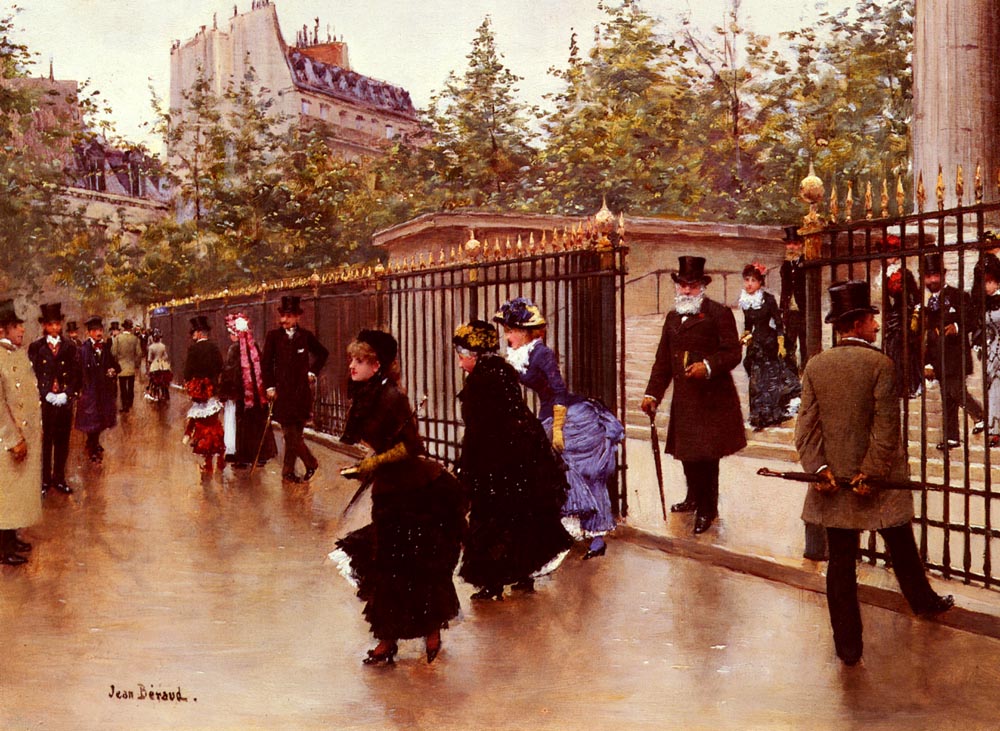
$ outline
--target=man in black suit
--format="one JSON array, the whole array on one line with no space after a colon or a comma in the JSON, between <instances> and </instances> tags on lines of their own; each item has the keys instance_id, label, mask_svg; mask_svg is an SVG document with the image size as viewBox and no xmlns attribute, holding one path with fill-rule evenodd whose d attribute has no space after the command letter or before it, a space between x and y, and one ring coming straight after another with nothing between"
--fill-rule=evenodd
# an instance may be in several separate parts
<instances>
[{"instance_id":1,"label":"man in black suit","mask_svg":"<svg viewBox=\"0 0 1000 731\"><path fill-rule=\"evenodd\" d=\"M712 279L704 273L705 259L701 257L680 256L678 272L671 274L676 286L674 309L667 314L641 408L652 420L668 386L674 386L665 451L683 464L688 491L684 500L671 506L671 512L695 512L694 534L707 531L718 515L719 459L742 450L746 442L741 406L731 372L741 361L742 350L734 316L729 308L706 297L705 289Z\"/></svg>"},{"instance_id":2,"label":"man in black suit","mask_svg":"<svg viewBox=\"0 0 1000 731\"><path fill-rule=\"evenodd\" d=\"M940 253L925 255L923 281L928 294L923 310L923 329L925 337L924 358L926 378L940 380L945 420L945 439L936 446L940 451L960 446L959 406L964 404L965 411L975 420L974 432L979 433L984 427L984 411L980 403L966 390L966 378L972 371L970 332L976 328L969 295L953 286L944 284L945 268Z\"/></svg>"},{"instance_id":3,"label":"man in black suit","mask_svg":"<svg viewBox=\"0 0 1000 731\"><path fill-rule=\"evenodd\" d=\"M261 364L262 375L268 399L273 402L273 418L281 424L284 438L284 452L282 474L284 480L295 483L308 481L315 473L319 463L305 443L303 433L306 422L311 418L313 397L311 385L316 382L316 374L323 368L329 355L327 350L311 331L298 326L302 313L300 298L296 296L283 296L278 310L281 327L267 332ZM295 471L296 459L301 459L305 467L304 476L298 476Z\"/></svg>"},{"instance_id":4,"label":"man in black suit","mask_svg":"<svg viewBox=\"0 0 1000 731\"><path fill-rule=\"evenodd\" d=\"M72 423L73 402L77 397L80 387L81 371L78 349L72 341L62 335L64 317L61 311L61 303L42 304L40 320L45 335L29 345L28 354L36 376L41 403L42 427L42 494L46 493L50 488L69 495L73 490L67 483L65 473Z\"/></svg>"},{"instance_id":5,"label":"man in black suit","mask_svg":"<svg viewBox=\"0 0 1000 731\"><path fill-rule=\"evenodd\" d=\"M779 308L782 315L786 353L785 358L789 366L798 373L804 367L807 357L805 338L806 273L802 266L804 260L802 239L795 226L785 226L786 253L780 269L780 288ZM796 347L800 354L798 365L796 361Z\"/></svg>"}]
</instances>

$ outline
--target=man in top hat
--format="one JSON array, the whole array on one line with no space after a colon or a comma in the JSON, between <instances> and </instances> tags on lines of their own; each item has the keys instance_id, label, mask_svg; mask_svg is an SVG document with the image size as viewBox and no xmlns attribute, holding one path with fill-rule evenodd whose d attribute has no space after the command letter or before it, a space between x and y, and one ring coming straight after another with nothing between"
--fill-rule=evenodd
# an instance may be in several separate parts
<instances>
[{"instance_id":1,"label":"man in top hat","mask_svg":"<svg viewBox=\"0 0 1000 731\"><path fill-rule=\"evenodd\" d=\"M16 530L37 523L42 517L41 494L38 488L41 469L38 447L41 440L41 419L39 403L35 393L30 361L22 348L24 333L23 320L17 316L12 299L0 300L0 463L0 564L14 566L25 564L27 560L23 554L31 549L31 544L18 538Z\"/></svg>"},{"instance_id":2,"label":"man in top hat","mask_svg":"<svg viewBox=\"0 0 1000 731\"><path fill-rule=\"evenodd\" d=\"M719 463L721 458L739 451L746 445L742 411L731 372L741 361L742 351L735 319L730 309L706 297L705 289L711 278L704 273L705 258L682 255L678 272L671 275L676 285L675 308L666 316L654 363L641 407L652 419L667 388L673 383L674 387L665 452L682 462L687 483L686 499L670 507L672 512L696 512L694 533L702 533L710 527L718 513Z\"/></svg>"},{"instance_id":3,"label":"man in top hat","mask_svg":"<svg viewBox=\"0 0 1000 731\"><path fill-rule=\"evenodd\" d=\"M311 387L328 357L328 351L311 331L298 326L302 311L298 296L282 296L278 311L280 327L269 331L266 336L261 367L267 398L273 402L273 418L281 424L284 438L284 452L282 474L284 480L295 483L308 481L318 469L318 461L308 448L303 437L303 430L312 413L313 396ZM295 473L296 459L301 459L306 469L303 477Z\"/></svg>"},{"instance_id":4,"label":"man in top hat","mask_svg":"<svg viewBox=\"0 0 1000 731\"><path fill-rule=\"evenodd\" d=\"M780 289L779 308L783 321L785 345L785 358L789 366L797 373L807 360L805 336L806 272L804 268L803 242L796 226L785 226L784 230L785 236L785 257L780 268ZM796 347L800 354L798 365L796 364Z\"/></svg>"},{"instance_id":5,"label":"man in top hat","mask_svg":"<svg viewBox=\"0 0 1000 731\"><path fill-rule=\"evenodd\" d=\"M826 527L829 549L827 596L836 653L846 665L854 665L862 658L862 626L857 596L856 563L861 530L877 530L882 536L891 556L893 569L903 593L915 614L932 615L952 607L953 597L937 595L930 587L915 543L910 521L914 515L912 494L905 490L880 490L869 485L869 478L908 480L908 464L902 438L895 368L891 359L873 346L880 328L874 316L879 311L870 304L870 289L864 280L833 284L829 289L831 308L825 322L833 323L840 337L837 345L812 357L804 370L802 399L795 431L796 446L803 468L825 478L808 491L802 514L803 520Z\"/></svg>"},{"instance_id":6,"label":"man in top hat","mask_svg":"<svg viewBox=\"0 0 1000 731\"><path fill-rule=\"evenodd\" d=\"M79 337L79 328L76 320L71 320L66 323L65 330L65 337L75 345L78 349L82 346L82 342Z\"/></svg>"},{"instance_id":7,"label":"man in top hat","mask_svg":"<svg viewBox=\"0 0 1000 731\"><path fill-rule=\"evenodd\" d=\"M941 255L935 253L925 256L923 281L928 294L922 310L924 339L924 375L929 380L936 379L940 380L945 422L945 438L937 447L941 451L960 446L959 406L962 405L975 422L973 433L980 433L984 427L984 411L980 403L966 389L966 378L972 371L971 344L969 334L976 329L969 295L963 291L944 283L945 269Z\"/></svg>"},{"instance_id":8,"label":"man in top hat","mask_svg":"<svg viewBox=\"0 0 1000 731\"><path fill-rule=\"evenodd\" d=\"M100 436L103 431L117 424L117 376L120 369L111 351L111 344L104 340L103 320L98 316L92 316L84 323L88 336L80 348L81 380L75 423L75 427L86 434L86 447L88 455L94 464L102 463L104 449L100 442Z\"/></svg>"},{"instance_id":9,"label":"man in top hat","mask_svg":"<svg viewBox=\"0 0 1000 731\"><path fill-rule=\"evenodd\" d=\"M133 333L133 322L129 319L125 319L123 323L124 329L112 340L112 353L121 367L118 378L118 382L121 402L121 412L126 413L130 411L134 402L134 390L136 374L140 367L143 359L143 354L139 338Z\"/></svg>"},{"instance_id":10,"label":"man in top hat","mask_svg":"<svg viewBox=\"0 0 1000 731\"><path fill-rule=\"evenodd\" d=\"M28 354L36 375L41 403L42 433L42 494L46 493L50 488L69 495L73 490L67 483L65 473L72 423L72 408L79 391L81 375L79 352L75 344L62 335L64 317L61 311L61 303L41 304L41 315L38 319L42 326L44 335L29 345Z\"/></svg>"}]
</instances>

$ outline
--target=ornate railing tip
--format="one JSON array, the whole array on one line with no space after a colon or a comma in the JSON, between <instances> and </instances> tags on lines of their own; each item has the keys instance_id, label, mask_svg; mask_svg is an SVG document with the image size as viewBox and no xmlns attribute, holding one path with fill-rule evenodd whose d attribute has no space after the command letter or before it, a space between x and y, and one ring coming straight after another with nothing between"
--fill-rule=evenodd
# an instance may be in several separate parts
<instances>
[{"instance_id":1,"label":"ornate railing tip","mask_svg":"<svg viewBox=\"0 0 1000 731\"><path fill-rule=\"evenodd\" d=\"M873 217L873 204L871 180L866 181L864 197L865 214L865 218L870 221Z\"/></svg>"},{"instance_id":2,"label":"ornate railing tip","mask_svg":"<svg viewBox=\"0 0 1000 731\"><path fill-rule=\"evenodd\" d=\"M916 191L916 200L918 213L923 213L926 201L926 191L923 178L922 171L918 171L918 175ZM1000 188L1000 179L998 179L998 188Z\"/></svg>"},{"instance_id":3,"label":"ornate railing tip","mask_svg":"<svg viewBox=\"0 0 1000 731\"><path fill-rule=\"evenodd\" d=\"M945 185L944 183L943 168L939 162L936 186L936 197L939 212L944 209Z\"/></svg>"},{"instance_id":4,"label":"ornate railing tip","mask_svg":"<svg viewBox=\"0 0 1000 731\"><path fill-rule=\"evenodd\" d=\"M897 207L897 215L901 217L905 215L905 211L904 207L905 203L905 193L901 175L897 175L897 182L895 196Z\"/></svg>"},{"instance_id":5,"label":"ornate railing tip","mask_svg":"<svg viewBox=\"0 0 1000 731\"><path fill-rule=\"evenodd\" d=\"M964 192L964 183L963 168L961 164L958 164L956 172L955 192L958 205L961 206Z\"/></svg>"},{"instance_id":6,"label":"ornate railing tip","mask_svg":"<svg viewBox=\"0 0 1000 731\"><path fill-rule=\"evenodd\" d=\"M974 180L974 195L976 204L981 204L983 201L983 184L981 163L977 161L975 169Z\"/></svg>"},{"instance_id":7,"label":"ornate railing tip","mask_svg":"<svg viewBox=\"0 0 1000 731\"><path fill-rule=\"evenodd\" d=\"M882 218L888 218L890 214L889 207L889 199L887 178L883 177L881 188L880 201L880 212Z\"/></svg>"}]
</instances>

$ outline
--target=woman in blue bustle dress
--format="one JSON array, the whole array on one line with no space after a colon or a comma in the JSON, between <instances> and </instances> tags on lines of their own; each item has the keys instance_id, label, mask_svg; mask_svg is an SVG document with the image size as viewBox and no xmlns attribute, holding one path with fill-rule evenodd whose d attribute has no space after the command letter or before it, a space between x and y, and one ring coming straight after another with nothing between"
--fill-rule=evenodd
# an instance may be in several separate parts
<instances>
[{"instance_id":1,"label":"woman in blue bustle dress","mask_svg":"<svg viewBox=\"0 0 1000 731\"><path fill-rule=\"evenodd\" d=\"M749 378L749 424L757 431L792 418L797 410L802 387L797 375L787 364L780 311L774 295L764 290L766 268L758 264L748 264L742 272L744 288L737 303L744 314L744 331L740 341L747 347L743 363Z\"/></svg>"},{"instance_id":2,"label":"woman in blue bustle dress","mask_svg":"<svg viewBox=\"0 0 1000 731\"><path fill-rule=\"evenodd\" d=\"M543 428L527 406L513 368L497 352L499 342L496 329L491 323L476 320L458 327L453 338L460 367L468 374L459 396L464 430L458 474L470 500L470 516L460 576L478 589L473 599L502 599L505 585L528 593L534 589L534 578L555 570L573 543L560 521L560 510L567 492L566 479Z\"/></svg>"},{"instance_id":3,"label":"woman in blue bustle dress","mask_svg":"<svg viewBox=\"0 0 1000 731\"><path fill-rule=\"evenodd\" d=\"M458 613L459 603L453 580L465 527L466 505L458 481L437 462L426 457L411 406L395 381L397 343L389 333L364 329L348 347L351 403L341 441L348 444L365 443L375 452L358 463L351 476L371 481L372 522L337 542L337 549L330 555L346 578L357 587L357 594L365 603L364 614L378 643L366 656L364 664L393 663L400 639L424 637L427 662L433 662L441 647L441 632Z\"/></svg>"},{"instance_id":4,"label":"woman in blue bustle dress","mask_svg":"<svg viewBox=\"0 0 1000 731\"><path fill-rule=\"evenodd\" d=\"M561 511L572 534L590 541L584 560L603 555L606 551L605 535L614 529L615 522L608 490L608 481L615 473L617 462L617 445L625 438L622 423L600 402L570 393L561 375L555 353L544 343L546 322L538 307L527 298L519 297L504 304L493 318L504 326L508 347L505 357L517 372L520 383L534 391L540 400L538 417L567 468L568 494Z\"/></svg>"}]
</instances>

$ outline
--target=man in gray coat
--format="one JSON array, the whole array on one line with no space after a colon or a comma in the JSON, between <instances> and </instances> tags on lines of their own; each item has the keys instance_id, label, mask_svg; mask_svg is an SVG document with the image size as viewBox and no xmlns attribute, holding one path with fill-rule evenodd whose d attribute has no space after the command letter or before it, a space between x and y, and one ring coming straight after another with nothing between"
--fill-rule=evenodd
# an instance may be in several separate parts
<instances>
[{"instance_id":1,"label":"man in gray coat","mask_svg":"<svg viewBox=\"0 0 1000 731\"><path fill-rule=\"evenodd\" d=\"M827 574L827 599L837 654L846 665L854 665L862 658L862 625L857 595L856 561L861 530L877 530L885 541L900 588L916 615L933 615L953 607L954 597L937 595L929 585L910 525L914 515L912 494L905 490L879 490L868 483L870 479L908 480L908 466L901 436L900 411L893 361L872 345L880 328L874 317L879 311L870 305L870 286L862 280L834 284L829 288L831 309L825 321L834 323L840 339L836 346L809 359L803 375L802 400L795 432L796 445L803 469L823 476L807 494L801 519L826 528L829 546L829 566Z\"/></svg>"},{"instance_id":2,"label":"man in gray coat","mask_svg":"<svg viewBox=\"0 0 1000 731\"><path fill-rule=\"evenodd\" d=\"M121 412L126 413L130 411L134 402L134 388L136 376L140 369L143 358L142 348L139 339L133 332L133 322L127 318L123 324L124 329L113 338L111 350L113 356L118 362L121 368L118 377L119 389L121 401Z\"/></svg>"}]
</instances>

